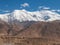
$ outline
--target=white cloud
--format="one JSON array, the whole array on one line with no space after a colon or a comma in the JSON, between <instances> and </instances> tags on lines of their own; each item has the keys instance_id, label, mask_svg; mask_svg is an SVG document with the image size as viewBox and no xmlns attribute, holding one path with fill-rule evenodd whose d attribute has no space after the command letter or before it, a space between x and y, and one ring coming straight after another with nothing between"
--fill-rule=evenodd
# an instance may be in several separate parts
<instances>
[{"instance_id":1,"label":"white cloud","mask_svg":"<svg viewBox=\"0 0 60 45\"><path fill-rule=\"evenodd\" d=\"M7 10L5 11L2 12L11 12Z\"/></svg>"},{"instance_id":2,"label":"white cloud","mask_svg":"<svg viewBox=\"0 0 60 45\"><path fill-rule=\"evenodd\" d=\"M37 7L42 10L49 10L55 12L60 12L60 9L52 9L49 7L41 6Z\"/></svg>"},{"instance_id":3,"label":"white cloud","mask_svg":"<svg viewBox=\"0 0 60 45\"><path fill-rule=\"evenodd\" d=\"M40 6L38 8L40 9L44 6Z\"/></svg>"},{"instance_id":4,"label":"white cloud","mask_svg":"<svg viewBox=\"0 0 60 45\"><path fill-rule=\"evenodd\" d=\"M58 10L50 10L54 12Z\"/></svg>"},{"instance_id":5,"label":"white cloud","mask_svg":"<svg viewBox=\"0 0 60 45\"><path fill-rule=\"evenodd\" d=\"M40 9L51 9L49 7L41 6L37 7Z\"/></svg>"},{"instance_id":6,"label":"white cloud","mask_svg":"<svg viewBox=\"0 0 60 45\"><path fill-rule=\"evenodd\" d=\"M60 12L60 10L50 10L56 12Z\"/></svg>"},{"instance_id":7,"label":"white cloud","mask_svg":"<svg viewBox=\"0 0 60 45\"><path fill-rule=\"evenodd\" d=\"M21 6L20 8L22 8Z\"/></svg>"},{"instance_id":8,"label":"white cloud","mask_svg":"<svg viewBox=\"0 0 60 45\"><path fill-rule=\"evenodd\" d=\"M29 4L28 3L24 3L20 5L23 7L29 7Z\"/></svg>"},{"instance_id":9,"label":"white cloud","mask_svg":"<svg viewBox=\"0 0 60 45\"><path fill-rule=\"evenodd\" d=\"M51 9L48 7L43 7L43 9Z\"/></svg>"},{"instance_id":10,"label":"white cloud","mask_svg":"<svg viewBox=\"0 0 60 45\"><path fill-rule=\"evenodd\" d=\"M57 10L57 12L60 12L60 10Z\"/></svg>"},{"instance_id":11,"label":"white cloud","mask_svg":"<svg viewBox=\"0 0 60 45\"><path fill-rule=\"evenodd\" d=\"M11 12L7 10L2 10L0 9L1 12Z\"/></svg>"}]
</instances>

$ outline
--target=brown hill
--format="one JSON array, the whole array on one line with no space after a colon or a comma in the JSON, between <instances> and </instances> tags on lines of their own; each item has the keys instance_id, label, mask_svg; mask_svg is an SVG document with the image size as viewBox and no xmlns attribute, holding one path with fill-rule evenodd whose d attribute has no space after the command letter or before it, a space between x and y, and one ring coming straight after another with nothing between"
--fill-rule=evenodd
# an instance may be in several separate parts
<instances>
[{"instance_id":1,"label":"brown hill","mask_svg":"<svg viewBox=\"0 0 60 45\"><path fill-rule=\"evenodd\" d=\"M40 45L41 44L41 45L47 45L47 44L50 44L50 45L57 45L58 44L60 45L60 21L52 21L52 22L34 22L34 23L29 22L26 27L26 25L24 26L24 25L22 25L21 23L13 23L12 25L3 21L0 21L0 39L1 41L0 41L1 43L0 44L3 45L5 43L7 44L8 43L9 44L9 43L13 45L14 44L14 45L28 45L28 44L30 45ZM4 43L1 42L4 41ZM21 43L21 41L24 41ZM22 37L23 39L21 39ZM25 23L24 23L25 24ZM14 43L13 42L14 42ZM1 44L2 43L2 44ZM13 43L13 44L12 43ZM29 44L30 43L30 44Z\"/></svg>"},{"instance_id":2,"label":"brown hill","mask_svg":"<svg viewBox=\"0 0 60 45\"><path fill-rule=\"evenodd\" d=\"M60 38L60 22L59 21L47 22L38 22L34 23L29 26L28 25L25 29L24 26L20 24L16 24L16 23L12 25L9 24L5 22L1 21L0 22L0 33L2 33L2 32L8 35L8 33L14 36L18 36L27 37L42 37L40 36L47 37L51 37Z\"/></svg>"},{"instance_id":3,"label":"brown hill","mask_svg":"<svg viewBox=\"0 0 60 45\"><path fill-rule=\"evenodd\" d=\"M56 38L60 38L60 22L56 21L52 21L54 22L38 22L33 24L26 29L24 29L20 31L19 30L16 34L17 36L30 37L42 37L40 36L44 37L48 37L51 38L49 37Z\"/></svg>"}]
</instances>

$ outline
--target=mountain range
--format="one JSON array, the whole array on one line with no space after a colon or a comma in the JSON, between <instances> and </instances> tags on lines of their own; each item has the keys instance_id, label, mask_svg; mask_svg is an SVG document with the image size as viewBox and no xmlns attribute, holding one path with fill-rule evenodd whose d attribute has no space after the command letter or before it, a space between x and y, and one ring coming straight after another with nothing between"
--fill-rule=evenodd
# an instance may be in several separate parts
<instances>
[{"instance_id":1,"label":"mountain range","mask_svg":"<svg viewBox=\"0 0 60 45\"><path fill-rule=\"evenodd\" d=\"M11 45L15 45L13 44L18 45L60 45L60 14L56 12L48 10L43 10L31 12L26 10L14 10L13 12L4 14L0 14L0 44L2 45L6 45L4 44L9 45L10 44Z\"/></svg>"},{"instance_id":2,"label":"mountain range","mask_svg":"<svg viewBox=\"0 0 60 45\"><path fill-rule=\"evenodd\" d=\"M0 34L2 34L7 35L7 34L15 36L21 35L19 36L25 36L30 37L28 36L33 37L35 37L33 36L34 34L36 38L37 37L43 36L47 36L50 37L48 36L56 37L54 36L58 37L60 33L60 25L59 27L60 23L60 14L57 13L49 10L44 10L31 12L24 10L14 10L13 12L5 14L0 14ZM26 34L26 32L27 32L27 33Z\"/></svg>"},{"instance_id":3,"label":"mountain range","mask_svg":"<svg viewBox=\"0 0 60 45\"><path fill-rule=\"evenodd\" d=\"M29 21L41 21L48 22L49 21L60 20L60 14L57 13L49 10L43 10L31 12L27 11L23 9L24 10L14 10L13 12L4 14L0 14L0 19L6 22L7 22L11 21L9 22L16 20L20 22Z\"/></svg>"}]
</instances>

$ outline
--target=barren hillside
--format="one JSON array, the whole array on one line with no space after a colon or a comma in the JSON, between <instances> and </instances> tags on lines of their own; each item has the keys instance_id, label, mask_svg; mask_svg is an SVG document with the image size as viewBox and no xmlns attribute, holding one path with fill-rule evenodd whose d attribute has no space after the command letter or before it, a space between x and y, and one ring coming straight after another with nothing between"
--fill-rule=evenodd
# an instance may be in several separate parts
<instances>
[{"instance_id":1,"label":"barren hillside","mask_svg":"<svg viewBox=\"0 0 60 45\"><path fill-rule=\"evenodd\" d=\"M55 45L53 44L58 45L59 44L60 45L60 21L44 22L38 22L32 23L30 22L26 25L28 25L28 26L24 26L24 25L20 23L16 23L12 25L2 21L0 21L0 39L1 41L0 42L2 42L1 45L3 45L3 43L6 43L8 45L7 43L10 43L12 45L48 45L46 44ZM30 25L29 25L28 24L30 23ZM9 40L10 40L10 41L9 42Z\"/></svg>"}]
</instances>

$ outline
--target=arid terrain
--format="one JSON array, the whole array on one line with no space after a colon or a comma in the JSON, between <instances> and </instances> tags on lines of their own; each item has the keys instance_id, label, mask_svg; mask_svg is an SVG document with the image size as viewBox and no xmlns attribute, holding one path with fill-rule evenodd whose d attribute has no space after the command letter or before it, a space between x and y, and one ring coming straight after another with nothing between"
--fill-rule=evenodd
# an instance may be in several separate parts
<instances>
[{"instance_id":1,"label":"arid terrain","mask_svg":"<svg viewBox=\"0 0 60 45\"><path fill-rule=\"evenodd\" d=\"M44 22L38 22L32 23L33 24L28 25L29 23L31 23L30 21L28 24L27 23L28 27L27 25L25 28L22 24L18 23L12 24L12 25L2 21L0 21L0 45L60 45L60 21Z\"/></svg>"}]
</instances>

